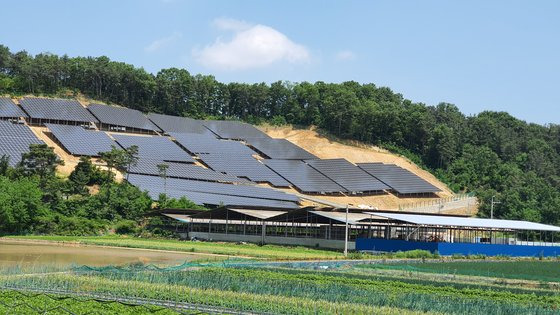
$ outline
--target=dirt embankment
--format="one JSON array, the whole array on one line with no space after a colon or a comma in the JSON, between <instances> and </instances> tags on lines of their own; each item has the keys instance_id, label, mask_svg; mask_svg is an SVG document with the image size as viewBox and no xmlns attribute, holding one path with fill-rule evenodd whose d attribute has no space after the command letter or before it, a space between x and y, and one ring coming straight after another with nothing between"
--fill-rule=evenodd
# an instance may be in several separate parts
<instances>
[{"instance_id":1,"label":"dirt embankment","mask_svg":"<svg viewBox=\"0 0 560 315\"><path fill-rule=\"evenodd\" d=\"M260 128L270 136L274 138L284 138L323 159L336 158L344 158L353 163L370 162L379 162L391 164L395 164L412 172L442 190L438 193L436 198L420 197L400 198L392 194L388 194L369 196L351 196L347 197L341 196L321 196L317 198L328 200L341 204L366 205L376 207L380 209L398 209L400 205L410 204L429 201L452 196L453 194L449 188L430 173L422 169L404 157L391 153L381 148L356 142L352 142L345 144L337 141L331 140L318 134L313 128L309 129L295 129L291 127L276 127L266 126Z\"/></svg>"}]
</instances>

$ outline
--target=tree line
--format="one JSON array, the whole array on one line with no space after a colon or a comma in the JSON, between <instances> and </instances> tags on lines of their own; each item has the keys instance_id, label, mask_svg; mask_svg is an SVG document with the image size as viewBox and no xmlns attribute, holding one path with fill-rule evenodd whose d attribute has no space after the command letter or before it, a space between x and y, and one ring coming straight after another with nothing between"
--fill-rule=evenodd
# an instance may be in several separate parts
<instances>
[{"instance_id":1,"label":"tree line","mask_svg":"<svg viewBox=\"0 0 560 315\"><path fill-rule=\"evenodd\" d=\"M71 95L82 93L91 98L144 111L199 118L237 119L253 123L291 124L304 127L314 125L334 136L343 139L353 139L380 146L404 155L432 172L457 192L475 192L481 200L480 216L489 216L489 200L494 194L502 203L496 206L495 215L500 218L525 219L560 225L560 125L529 124L504 112L487 111L467 117L453 104L443 103L433 106L411 101L385 87L349 81L338 84L322 82L303 82L297 83L278 81L271 84L222 83L209 75L191 75L186 69L168 68L152 74L130 64L112 61L106 57L71 57L44 53L33 56L24 51L12 53L6 46L0 46L0 93L16 95L20 94Z\"/></svg>"},{"instance_id":2,"label":"tree line","mask_svg":"<svg viewBox=\"0 0 560 315\"><path fill-rule=\"evenodd\" d=\"M161 217L147 218L143 215L155 208L186 208L203 209L184 198L177 200L161 195L155 205L147 193L124 181L120 182L115 181L115 173L112 169L119 170L125 177L128 169L137 161L137 149L131 147L124 151L113 147L112 151L102 153L100 159L110 168L103 170L94 165L88 157L83 157L67 179L56 176L56 168L63 163L50 147L44 144L32 144L28 153L23 154L21 162L15 167L10 167L9 156L0 156L0 235L9 234L26 234L89 235L103 234L110 230L125 234L168 234L160 229Z\"/></svg>"}]
</instances>

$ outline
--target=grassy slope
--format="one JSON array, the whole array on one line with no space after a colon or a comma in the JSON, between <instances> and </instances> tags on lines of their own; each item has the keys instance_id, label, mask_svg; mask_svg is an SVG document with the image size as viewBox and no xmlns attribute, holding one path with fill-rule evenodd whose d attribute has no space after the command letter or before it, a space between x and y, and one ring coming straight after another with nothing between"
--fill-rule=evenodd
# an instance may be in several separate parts
<instances>
[{"instance_id":1,"label":"grassy slope","mask_svg":"<svg viewBox=\"0 0 560 315\"><path fill-rule=\"evenodd\" d=\"M343 258L342 253L333 251L295 247L271 245L260 246L252 244L219 243L209 242L201 242L185 241L162 239L146 239L130 237L113 236L91 237L65 236L10 236L5 238L36 240L58 242L72 242L89 245L97 245L123 247L152 249L214 254L228 255L280 260L326 259L336 259Z\"/></svg>"}]
</instances>

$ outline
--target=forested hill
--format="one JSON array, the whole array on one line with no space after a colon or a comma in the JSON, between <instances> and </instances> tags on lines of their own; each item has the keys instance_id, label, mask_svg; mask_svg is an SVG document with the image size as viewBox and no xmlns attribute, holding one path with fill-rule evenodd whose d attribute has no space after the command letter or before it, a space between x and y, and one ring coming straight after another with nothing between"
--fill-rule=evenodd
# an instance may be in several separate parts
<instances>
[{"instance_id":1,"label":"forested hill","mask_svg":"<svg viewBox=\"0 0 560 315\"><path fill-rule=\"evenodd\" d=\"M254 123L266 121L276 124L287 123L304 126L315 125L338 137L358 140L382 146L403 154L429 169L456 191L475 191L482 202L480 215L489 216L489 202L492 195L503 202L495 207L495 216L503 218L520 218L560 225L560 126L528 124L503 112L485 112L468 117L461 113L455 105L442 103L436 106L429 106L411 101L385 87L351 82L336 84L322 82L310 83L292 83L281 81L270 84L222 83L207 75L191 75L187 70L174 68L164 69L154 75L126 63L112 61L105 57L73 57L44 54L33 56L23 51L14 53L4 46L0 46L0 93L13 95L32 94L67 96L80 93L92 98L141 110L203 118L208 116L240 119Z\"/></svg>"}]
</instances>

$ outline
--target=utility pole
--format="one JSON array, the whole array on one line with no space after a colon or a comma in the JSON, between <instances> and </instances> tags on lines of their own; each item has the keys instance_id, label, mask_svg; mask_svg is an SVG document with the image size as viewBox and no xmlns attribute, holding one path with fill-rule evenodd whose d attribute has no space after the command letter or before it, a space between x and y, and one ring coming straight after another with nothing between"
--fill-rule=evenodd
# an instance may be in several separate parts
<instances>
[{"instance_id":1,"label":"utility pole","mask_svg":"<svg viewBox=\"0 0 560 315\"><path fill-rule=\"evenodd\" d=\"M495 196L492 196L491 203L491 219L493 219L493 215L494 207L495 204L501 204L501 202L499 201L494 201Z\"/></svg>"},{"instance_id":2,"label":"utility pole","mask_svg":"<svg viewBox=\"0 0 560 315\"><path fill-rule=\"evenodd\" d=\"M344 251L344 256L347 257L348 253L348 218L349 206L347 203L346 208L345 226L345 234Z\"/></svg>"}]
</instances>

